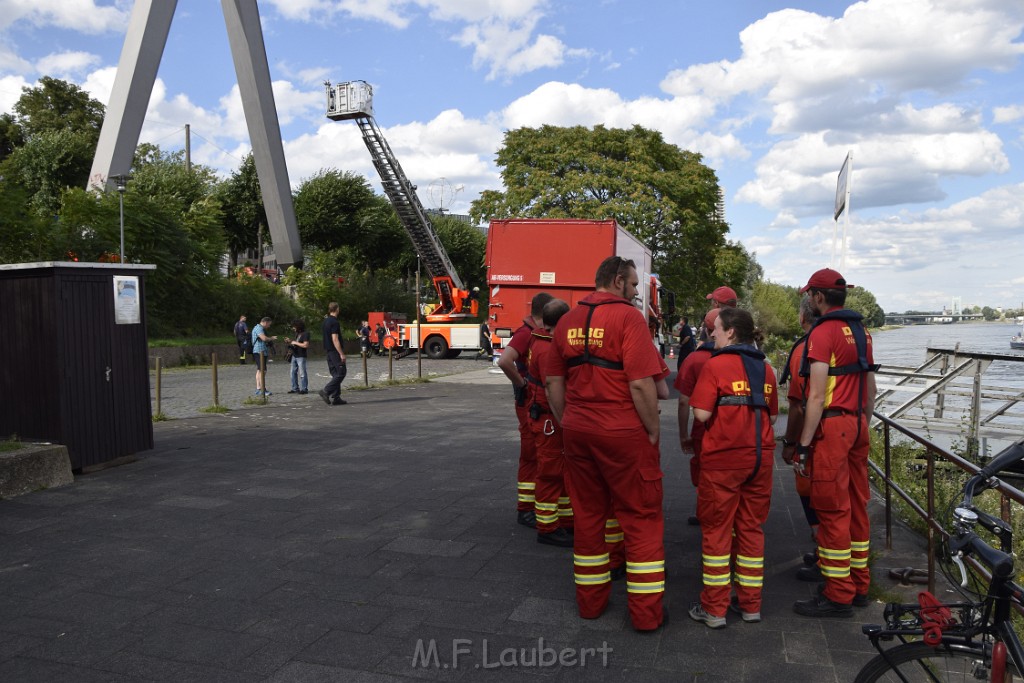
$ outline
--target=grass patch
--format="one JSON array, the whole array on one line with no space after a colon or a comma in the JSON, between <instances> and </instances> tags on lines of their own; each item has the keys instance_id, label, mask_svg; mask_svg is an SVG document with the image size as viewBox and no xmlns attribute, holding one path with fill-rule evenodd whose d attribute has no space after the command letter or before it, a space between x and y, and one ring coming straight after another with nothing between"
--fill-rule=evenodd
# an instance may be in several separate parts
<instances>
[{"instance_id":1,"label":"grass patch","mask_svg":"<svg viewBox=\"0 0 1024 683\"><path fill-rule=\"evenodd\" d=\"M25 445L18 439L17 435L12 435L9 439L0 441L0 452L9 452L21 449Z\"/></svg>"},{"instance_id":2,"label":"grass patch","mask_svg":"<svg viewBox=\"0 0 1024 683\"><path fill-rule=\"evenodd\" d=\"M230 412L230 409L222 405L212 405L207 407L200 409L200 412L207 413L217 414L221 414Z\"/></svg>"},{"instance_id":3,"label":"grass patch","mask_svg":"<svg viewBox=\"0 0 1024 683\"><path fill-rule=\"evenodd\" d=\"M269 404L269 399L264 397L248 396L243 400L242 404L248 406L260 406Z\"/></svg>"},{"instance_id":4,"label":"grass patch","mask_svg":"<svg viewBox=\"0 0 1024 683\"><path fill-rule=\"evenodd\" d=\"M236 340L232 337L190 337L188 338L172 338L150 339L147 345L151 348L166 347L200 346L211 345L237 345Z\"/></svg>"},{"instance_id":5,"label":"grass patch","mask_svg":"<svg viewBox=\"0 0 1024 683\"><path fill-rule=\"evenodd\" d=\"M160 422L167 421L171 419L167 415L162 412L152 414L152 418L153 422Z\"/></svg>"},{"instance_id":6,"label":"grass patch","mask_svg":"<svg viewBox=\"0 0 1024 683\"><path fill-rule=\"evenodd\" d=\"M346 387L345 391L359 391L376 389L389 386L420 384L430 383L434 377L412 377L406 378L373 382L367 386L363 384L356 384Z\"/></svg>"}]
</instances>

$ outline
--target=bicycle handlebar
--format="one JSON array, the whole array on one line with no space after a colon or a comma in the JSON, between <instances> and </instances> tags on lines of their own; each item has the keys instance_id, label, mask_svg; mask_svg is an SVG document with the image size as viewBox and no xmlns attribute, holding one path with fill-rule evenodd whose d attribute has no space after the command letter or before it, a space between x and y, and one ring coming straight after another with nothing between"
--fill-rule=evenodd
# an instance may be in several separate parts
<instances>
[{"instance_id":1,"label":"bicycle handlebar","mask_svg":"<svg viewBox=\"0 0 1024 683\"><path fill-rule=\"evenodd\" d=\"M950 549L955 556L974 553L986 566L990 567L994 578L1006 579L1012 576L1014 567L1013 559L1010 555L992 547L972 531L951 538L949 542Z\"/></svg>"}]
</instances>

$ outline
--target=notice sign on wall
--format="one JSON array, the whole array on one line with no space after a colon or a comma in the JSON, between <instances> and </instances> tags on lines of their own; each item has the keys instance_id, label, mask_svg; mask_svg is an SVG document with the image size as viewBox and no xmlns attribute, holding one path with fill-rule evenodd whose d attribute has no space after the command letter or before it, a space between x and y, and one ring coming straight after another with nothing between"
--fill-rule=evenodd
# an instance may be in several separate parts
<instances>
[{"instance_id":1,"label":"notice sign on wall","mask_svg":"<svg viewBox=\"0 0 1024 683\"><path fill-rule=\"evenodd\" d=\"M113 275L115 319L116 324L139 324L141 319L140 312L139 282L137 276L119 276Z\"/></svg>"}]
</instances>

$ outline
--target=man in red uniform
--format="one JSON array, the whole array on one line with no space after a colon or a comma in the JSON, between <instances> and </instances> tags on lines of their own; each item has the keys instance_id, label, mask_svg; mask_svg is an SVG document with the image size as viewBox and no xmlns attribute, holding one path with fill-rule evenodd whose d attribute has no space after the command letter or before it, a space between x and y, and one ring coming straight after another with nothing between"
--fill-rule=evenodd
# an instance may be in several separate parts
<instances>
[{"instance_id":1,"label":"man in red uniform","mask_svg":"<svg viewBox=\"0 0 1024 683\"><path fill-rule=\"evenodd\" d=\"M804 424L804 407L807 397L807 377L800 377L800 369L808 333L819 316L809 297L803 297L799 309L799 321L805 334L794 344L790 351L780 384L788 383L787 397L788 401L788 411L785 435L783 439L782 457L787 465L792 465L795 450ZM817 543L818 518L810 504L811 477L795 474L795 487L811 531L811 540ZM816 563L817 552L804 555L806 566L799 568L795 578L806 581L820 582L822 577Z\"/></svg>"},{"instance_id":2,"label":"man in red uniform","mask_svg":"<svg viewBox=\"0 0 1024 683\"><path fill-rule=\"evenodd\" d=\"M542 326L542 315L543 307L554 298L544 291L535 295L532 300L530 316L523 319L523 324L516 330L501 354L498 365L513 384L516 415L519 421L520 443L520 452L517 481L518 496L517 509L517 522L532 528L536 526L535 507L536 469L536 458L533 435L530 430L526 402L526 392L527 382L525 378L527 355L532 331Z\"/></svg>"},{"instance_id":3,"label":"man in red uniform","mask_svg":"<svg viewBox=\"0 0 1024 683\"><path fill-rule=\"evenodd\" d=\"M611 589L610 558L605 542L606 520L616 516L625 534L628 607L633 627L642 631L656 630L663 622L664 565L662 491L659 445L659 400L669 397L665 378L670 372L653 344L643 314L630 303L636 297L639 280L634 263L616 256L603 260L596 273L597 291L585 298L557 324L547 362L547 388L550 405L563 430L567 479L575 513L574 573L579 615L589 619L598 618L607 608Z\"/></svg>"},{"instance_id":4,"label":"man in red uniform","mask_svg":"<svg viewBox=\"0 0 1024 683\"><path fill-rule=\"evenodd\" d=\"M712 628L725 628L731 582L737 592L737 609L745 622L760 622L761 595L764 565L764 535L762 526L768 516L772 486L772 464L775 442L773 427L778 411L777 385L773 371L755 345L760 336L748 311L727 308L719 316L713 329L715 352L703 367L691 400L695 417L708 425L703 438L698 496L698 508L702 529L703 588L700 601L691 604L690 617Z\"/></svg>"},{"instance_id":5,"label":"man in red uniform","mask_svg":"<svg viewBox=\"0 0 1024 683\"><path fill-rule=\"evenodd\" d=\"M703 422L695 419L690 427L690 412L689 401L703 366L713 353L714 342L710 341L700 345L695 351L688 355L674 381L674 386L679 393L677 412L681 450L685 454L692 454L690 461L691 482L696 488L699 480L699 459L701 452L701 441L705 428ZM705 330L713 330L720 308L713 308L706 315L703 322ZM699 525L699 517L695 514L688 518L689 525Z\"/></svg>"},{"instance_id":6,"label":"man in red uniform","mask_svg":"<svg viewBox=\"0 0 1024 683\"><path fill-rule=\"evenodd\" d=\"M526 379L528 383L527 406L530 428L534 438L536 467L535 511L538 543L566 547L573 547L573 513L563 474L564 466L562 431L550 410L544 385L546 376L544 364L551 345L551 333L560 319L569 309L569 305L562 300L554 299L543 307L543 327L533 330L529 347Z\"/></svg>"},{"instance_id":7,"label":"man in red uniform","mask_svg":"<svg viewBox=\"0 0 1024 683\"><path fill-rule=\"evenodd\" d=\"M866 604L870 578L867 563L870 531L867 508L870 493L868 481L869 419L872 414L876 390L871 340L858 313L843 309L849 284L836 270L822 269L813 274L804 288L821 317L809 333L806 349L807 363L802 364L801 373L809 376L804 422L794 460L798 474L806 474L803 465L812 460L810 502L819 519L818 540L819 567L825 580L824 588L816 598L794 603L794 612L809 617L852 617L851 603Z\"/></svg>"}]
</instances>

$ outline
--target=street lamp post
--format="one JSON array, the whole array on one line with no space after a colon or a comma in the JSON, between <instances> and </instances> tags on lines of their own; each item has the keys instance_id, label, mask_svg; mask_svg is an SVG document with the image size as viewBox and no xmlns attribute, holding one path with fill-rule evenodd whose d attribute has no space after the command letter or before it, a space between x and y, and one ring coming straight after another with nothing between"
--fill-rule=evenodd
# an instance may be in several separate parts
<instances>
[{"instance_id":1,"label":"street lamp post","mask_svg":"<svg viewBox=\"0 0 1024 683\"><path fill-rule=\"evenodd\" d=\"M120 241L119 262L123 264L125 260L124 227L124 194L126 190L126 184L129 179L128 175L120 174L111 177L116 183L116 188L119 194L120 224Z\"/></svg>"}]
</instances>

